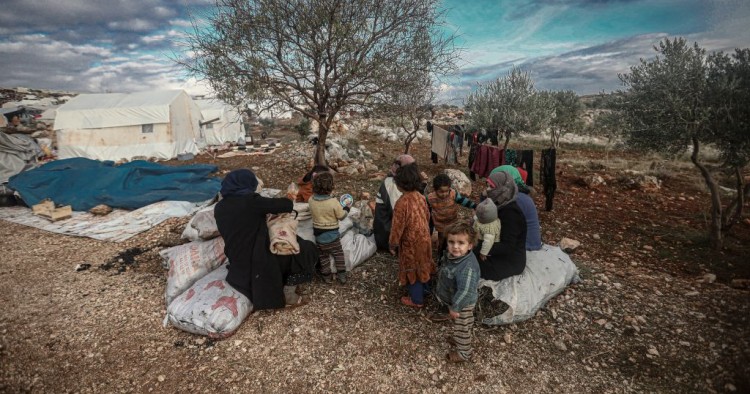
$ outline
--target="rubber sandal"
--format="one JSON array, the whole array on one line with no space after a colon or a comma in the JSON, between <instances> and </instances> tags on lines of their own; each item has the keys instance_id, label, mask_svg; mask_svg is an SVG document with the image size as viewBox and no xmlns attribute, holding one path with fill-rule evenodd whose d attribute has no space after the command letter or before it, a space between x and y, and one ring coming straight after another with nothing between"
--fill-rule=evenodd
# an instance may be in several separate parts
<instances>
[{"instance_id":1,"label":"rubber sandal","mask_svg":"<svg viewBox=\"0 0 750 394\"><path fill-rule=\"evenodd\" d=\"M468 360L464 358L456 351L452 351L446 354L446 360L451 363L460 363L467 362Z\"/></svg>"},{"instance_id":2,"label":"rubber sandal","mask_svg":"<svg viewBox=\"0 0 750 394\"><path fill-rule=\"evenodd\" d=\"M404 296L400 299L402 304L411 307L418 308L422 308L425 306L422 304L415 304L411 299L409 296Z\"/></svg>"}]
</instances>

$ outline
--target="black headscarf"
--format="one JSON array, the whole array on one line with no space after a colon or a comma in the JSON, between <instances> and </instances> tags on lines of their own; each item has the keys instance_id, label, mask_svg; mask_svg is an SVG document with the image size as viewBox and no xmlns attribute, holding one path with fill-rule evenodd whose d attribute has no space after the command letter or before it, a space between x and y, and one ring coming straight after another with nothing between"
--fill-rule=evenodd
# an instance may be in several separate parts
<instances>
[{"instance_id":1,"label":"black headscarf","mask_svg":"<svg viewBox=\"0 0 750 394\"><path fill-rule=\"evenodd\" d=\"M221 184L222 186L220 191L223 197L238 196L248 195L256 192L258 181L254 173L247 169L232 170L224 179Z\"/></svg>"}]
</instances>

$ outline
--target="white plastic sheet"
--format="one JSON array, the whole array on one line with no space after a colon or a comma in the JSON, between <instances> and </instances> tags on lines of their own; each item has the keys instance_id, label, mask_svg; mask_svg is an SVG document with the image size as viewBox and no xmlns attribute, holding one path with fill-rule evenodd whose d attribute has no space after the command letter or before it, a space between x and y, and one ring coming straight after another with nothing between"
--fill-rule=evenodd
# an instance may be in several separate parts
<instances>
[{"instance_id":1,"label":"white plastic sheet","mask_svg":"<svg viewBox=\"0 0 750 394\"><path fill-rule=\"evenodd\" d=\"M495 317L483 319L482 323L490 325L500 325L516 323L529 319L552 298L562 292L566 286L579 281L578 269L567 254L558 247L544 244L540 251L527 251L527 257L526 268L522 274L499 281L480 280L479 287L486 286L492 289L493 297L509 305L508 309L503 313Z\"/></svg>"},{"instance_id":2,"label":"white plastic sheet","mask_svg":"<svg viewBox=\"0 0 750 394\"><path fill-rule=\"evenodd\" d=\"M182 217L192 214L208 202L196 203L181 201L162 201L131 211L116 209L106 216L99 216L84 212L74 211L71 218L53 222L33 214L31 209L24 207L16 207L0 208L0 219L56 233L87 237L100 240L122 242L142 232L152 228L167 219L174 217Z\"/></svg>"}]
</instances>

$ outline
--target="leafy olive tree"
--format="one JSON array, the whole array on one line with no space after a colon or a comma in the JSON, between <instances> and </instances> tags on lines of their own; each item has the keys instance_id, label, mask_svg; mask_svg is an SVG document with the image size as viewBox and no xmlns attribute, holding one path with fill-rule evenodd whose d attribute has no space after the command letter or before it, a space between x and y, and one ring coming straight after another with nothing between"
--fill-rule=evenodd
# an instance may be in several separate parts
<instances>
[{"instance_id":1,"label":"leafy olive tree","mask_svg":"<svg viewBox=\"0 0 750 394\"><path fill-rule=\"evenodd\" d=\"M736 186L737 195L722 212L722 228L726 230L742 219L745 202L750 195L750 184L745 185L743 171L750 161L750 49L736 49L733 54L728 55L721 52L710 55L708 59L708 73L709 99L713 106L710 117L711 123L711 130L715 136L715 143L719 149L725 166L734 174Z\"/></svg>"},{"instance_id":2,"label":"leafy olive tree","mask_svg":"<svg viewBox=\"0 0 750 394\"><path fill-rule=\"evenodd\" d=\"M685 151L692 146L691 160L701 173L711 195L711 220L709 226L709 237L713 248L720 249L722 244L722 206L718 183L699 155L701 146L713 143L717 145L730 165L744 165L748 160L747 123L740 120L744 115L747 120L747 79L741 76L746 72L746 54L740 51L731 59L719 53L707 59L705 50L699 47L697 43L691 46L682 38L662 40L654 49L659 53L653 60L641 60L639 65L631 67L630 72L619 77L628 90L623 93L622 110L630 125L629 142L635 146L648 150L677 154Z\"/></svg>"},{"instance_id":3,"label":"leafy olive tree","mask_svg":"<svg viewBox=\"0 0 750 394\"><path fill-rule=\"evenodd\" d=\"M371 108L376 102L373 98L386 92L406 89L411 83L407 78L415 73L424 72L439 74L454 67L456 58L452 37L441 30L444 12L438 0L216 0L216 8L207 18L205 26L196 22L186 41L188 52L194 55L180 61L192 75L205 79L220 99L233 103L252 101L270 105L281 103L320 124L315 161L320 164L325 163L325 142L330 127L339 111L347 107Z\"/></svg>"},{"instance_id":4,"label":"leafy olive tree","mask_svg":"<svg viewBox=\"0 0 750 394\"><path fill-rule=\"evenodd\" d=\"M476 90L467 97L464 104L468 114L467 123L472 127L489 131L496 130L505 137L504 147L507 148L511 136L518 136L522 133L538 133L547 127L552 115L551 101L547 95L540 94L535 90L533 81L529 73L514 67L505 77L478 86Z\"/></svg>"},{"instance_id":5,"label":"leafy olive tree","mask_svg":"<svg viewBox=\"0 0 750 394\"><path fill-rule=\"evenodd\" d=\"M581 131L584 126L583 116L584 106L577 94L571 90L565 90L563 91L546 91L539 93L545 96L552 108L552 116L549 122L549 127L552 147L558 148L561 136L566 133L577 132Z\"/></svg>"}]
</instances>

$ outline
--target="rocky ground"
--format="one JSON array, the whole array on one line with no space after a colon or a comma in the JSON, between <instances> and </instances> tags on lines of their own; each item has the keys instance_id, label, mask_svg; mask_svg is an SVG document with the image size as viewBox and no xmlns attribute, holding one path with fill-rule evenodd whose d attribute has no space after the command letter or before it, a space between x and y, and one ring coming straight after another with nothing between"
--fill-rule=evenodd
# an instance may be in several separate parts
<instances>
[{"instance_id":1,"label":"rocky ground","mask_svg":"<svg viewBox=\"0 0 750 394\"><path fill-rule=\"evenodd\" d=\"M253 313L232 337L218 342L163 326L165 277L157 251L180 242L179 236L188 219L172 219L143 234L119 244L53 234L7 222L0 225L0 392L295 392L308 391L385 392L750 392L749 293L745 283L750 276L750 223L740 223L730 232L723 252L710 251L704 229L708 198L693 168L677 163L656 161L629 153L605 153L597 147L567 146L558 152L558 190L553 211L544 211L542 193L535 195L545 242L555 244L564 236L582 242L572 255L584 279L553 300L530 321L506 327L476 327L474 362L456 366L445 363L447 325L430 323L423 314L399 305L395 258L379 253L354 271L348 284L328 286L316 281L310 288L312 304L292 310ZM207 153L190 162L215 163L224 171L242 167L254 168L269 187L282 188L305 172L309 148L289 134L282 134L285 146L273 154L219 159ZM362 135L357 141L368 148L370 161L384 171L402 146ZM338 192L376 191L380 181L368 172L336 175ZM633 185L627 169L643 170L661 181L659 189L645 190ZM430 176L447 167L430 163L427 144L414 145L415 156ZM515 147L541 148L538 142L518 142ZM80 262L93 265L88 270L74 271ZM484 188L476 181L473 196Z\"/></svg>"}]
</instances>

